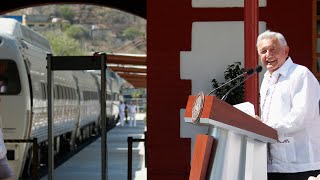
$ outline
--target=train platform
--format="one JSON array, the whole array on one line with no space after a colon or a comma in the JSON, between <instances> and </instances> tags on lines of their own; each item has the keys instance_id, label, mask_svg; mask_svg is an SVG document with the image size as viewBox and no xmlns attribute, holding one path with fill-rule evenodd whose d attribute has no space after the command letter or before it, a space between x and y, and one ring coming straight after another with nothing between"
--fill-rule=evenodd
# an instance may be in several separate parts
<instances>
[{"instance_id":1,"label":"train platform","mask_svg":"<svg viewBox=\"0 0 320 180\"><path fill-rule=\"evenodd\" d=\"M137 114L137 127L131 127L127 123L122 128L118 122L116 127L111 130L107 133L107 160L107 174L109 180L126 180L128 172L128 145L127 138L132 137L135 139L144 139L144 133L146 130L146 125L144 119L146 115L144 114ZM101 137L76 154L67 161L55 169L54 172L53 179L64 180L101 180ZM132 180L146 180L147 178L145 164L145 155L144 142L133 142L132 147ZM48 180L47 175L40 180Z\"/></svg>"}]
</instances>

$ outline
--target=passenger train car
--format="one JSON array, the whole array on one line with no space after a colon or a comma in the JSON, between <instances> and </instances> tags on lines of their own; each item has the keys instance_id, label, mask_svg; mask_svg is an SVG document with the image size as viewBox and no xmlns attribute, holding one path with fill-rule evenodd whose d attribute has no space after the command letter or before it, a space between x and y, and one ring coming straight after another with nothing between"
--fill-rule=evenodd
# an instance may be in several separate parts
<instances>
[{"instance_id":1,"label":"passenger train car","mask_svg":"<svg viewBox=\"0 0 320 180\"><path fill-rule=\"evenodd\" d=\"M4 135L4 139L16 139L21 140L37 138L39 146L39 159L41 164L45 164L47 159L47 97L46 55L52 52L48 41L42 36L12 19L0 18L0 84L6 84L5 88L0 88L0 122ZM100 128L100 78L99 74L85 71L55 71L54 76L54 93L54 110L53 114L54 148L55 153L63 153L71 149L76 148L77 144L87 137L99 132ZM11 142L6 144L8 160L15 173L15 179L21 177L23 172L31 172L32 147L29 143ZM121 99L120 90L120 84L114 78L111 71L107 70L107 85L106 89L107 105L107 124L112 127L116 122L115 118L117 117L119 100Z\"/></svg>"}]
</instances>

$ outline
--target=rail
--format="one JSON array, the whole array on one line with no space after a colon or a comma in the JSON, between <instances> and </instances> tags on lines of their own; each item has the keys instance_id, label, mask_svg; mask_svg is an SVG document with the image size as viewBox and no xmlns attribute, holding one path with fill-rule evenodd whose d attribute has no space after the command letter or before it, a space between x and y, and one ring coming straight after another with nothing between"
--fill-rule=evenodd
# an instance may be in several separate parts
<instances>
[{"instance_id":1,"label":"rail","mask_svg":"<svg viewBox=\"0 0 320 180\"><path fill-rule=\"evenodd\" d=\"M146 131L145 134L145 139L134 139L133 137L129 137L127 138L128 146L128 177L127 175L128 180L132 180L132 146L133 142L144 142L145 146L145 167L147 167L146 158L147 160L146 144Z\"/></svg>"},{"instance_id":2,"label":"rail","mask_svg":"<svg viewBox=\"0 0 320 180\"><path fill-rule=\"evenodd\" d=\"M37 138L32 138L34 139L5 139L4 142L7 143L31 143L32 141L33 151L32 168L32 180L37 180L39 179L38 172L38 147Z\"/></svg>"}]
</instances>

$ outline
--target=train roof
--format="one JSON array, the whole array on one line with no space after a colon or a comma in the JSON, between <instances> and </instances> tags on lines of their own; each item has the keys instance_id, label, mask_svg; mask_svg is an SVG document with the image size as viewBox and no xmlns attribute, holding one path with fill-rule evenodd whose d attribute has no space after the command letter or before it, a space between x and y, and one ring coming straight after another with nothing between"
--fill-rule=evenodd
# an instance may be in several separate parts
<instances>
[{"instance_id":1,"label":"train roof","mask_svg":"<svg viewBox=\"0 0 320 180\"><path fill-rule=\"evenodd\" d=\"M108 68L106 70L106 77L110 77L116 81L122 89L123 88L133 88L134 86L125 79L123 78L115 72ZM100 76L100 71L89 71L95 74Z\"/></svg>"},{"instance_id":2,"label":"train roof","mask_svg":"<svg viewBox=\"0 0 320 180\"><path fill-rule=\"evenodd\" d=\"M49 42L47 39L38 33L34 31L28 27L21 24L21 23L14 19L10 18L0 18L0 32L6 33L11 35L17 38L17 39L21 39L40 48L45 50L49 52L51 52L51 50Z\"/></svg>"},{"instance_id":3,"label":"train roof","mask_svg":"<svg viewBox=\"0 0 320 180\"><path fill-rule=\"evenodd\" d=\"M125 79L121 77L121 76L116 73L115 76L116 74L116 78L119 83L122 89L123 88L134 88L134 86Z\"/></svg>"}]
</instances>

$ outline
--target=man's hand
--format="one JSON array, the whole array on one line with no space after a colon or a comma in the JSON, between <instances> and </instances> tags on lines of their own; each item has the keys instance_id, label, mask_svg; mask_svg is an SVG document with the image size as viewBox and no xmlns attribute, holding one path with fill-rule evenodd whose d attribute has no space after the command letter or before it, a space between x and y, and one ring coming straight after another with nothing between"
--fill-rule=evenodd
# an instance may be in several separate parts
<instances>
[{"instance_id":1,"label":"man's hand","mask_svg":"<svg viewBox=\"0 0 320 180\"><path fill-rule=\"evenodd\" d=\"M260 121L261 121L260 117L257 115L255 115L251 116Z\"/></svg>"}]
</instances>

